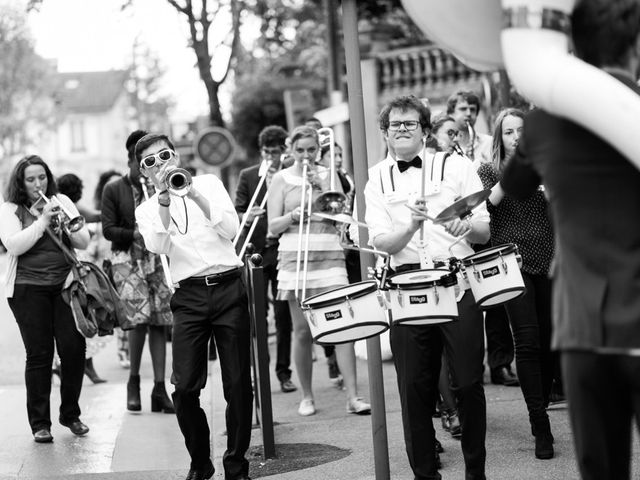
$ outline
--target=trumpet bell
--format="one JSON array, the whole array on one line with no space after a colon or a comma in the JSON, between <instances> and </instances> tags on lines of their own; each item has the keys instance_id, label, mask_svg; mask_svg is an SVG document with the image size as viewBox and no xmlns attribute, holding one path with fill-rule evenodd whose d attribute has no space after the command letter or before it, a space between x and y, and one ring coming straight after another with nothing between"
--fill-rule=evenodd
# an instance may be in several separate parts
<instances>
[{"instance_id":1,"label":"trumpet bell","mask_svg":"<svg viewBox=\"0 0 640 480\"><path fill-rule=\"evenodd\" d=\"M324 213L330 213L334 214L343 213L345 209L347 198L344 193L336 191L328 191L321 194L316 200L314 210Z\"/></svg>"},{"instance_id":2,"label":"trumpet bell","mask_svg":"<svg viewBox=\"0 0 640 480\"><path fill-rule=\"evenodd\" d=\"M69 232L73 233L78 231L84 227L85 223L85 218L82 216L77 216L65 222L65 227Z\"/></svg>"},{"instance_id":3,"label":"trumpet bell","mask_svg":"<svg viewBox=\"0 0 640 480\"><path fill-rule=\"evenodd\" d=\"M175 168L168 173L165 179L165 184L170 194L178 196L186 196L190 190L192 185L192 176L188 171L182 168Z\"/></svg>"}]
</instances>

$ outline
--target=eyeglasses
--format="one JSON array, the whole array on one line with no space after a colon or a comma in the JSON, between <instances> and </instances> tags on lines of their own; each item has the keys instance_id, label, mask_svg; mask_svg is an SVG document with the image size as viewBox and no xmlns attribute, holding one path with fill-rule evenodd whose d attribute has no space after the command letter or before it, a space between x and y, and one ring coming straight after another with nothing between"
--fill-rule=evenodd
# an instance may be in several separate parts
<instances>
[{"instance_id":1,"label":"eyeglasses","mask_svg":"<svg viewBox=\"0 0 640 480\"><path fill-rule=\"evenodd\" d=\"M170 160L176 153L172 150L167 148L160 151L154 154L149 155L141 159L140 163L146 168L152 168L159 165L163 164Z\"/></svg>"},{"instance_id":2,"label":"eyeglasses","mask_svg":"<svg viewBox=\"0 0 640 480\"><path fill-rule=\"evenodd\" d=\"M454 138L460 133L458 132L460 131L451 129L446 132L449 137L453 139Z\"/></svg>"},{"instance_id":3,"label":"eyeglasses","mask_svg":"<svg viewBox=\"0 0 640 480\"><path fill-rule=\"evenodd\" d=\"M266 148L262 148L262 151L263 155L273 157L277 156L282 154L282 149L280 148L272 148L270 149Z\"/></svg>"},{"instance_id":4,"label":"eyeglasses","mask_svg":"<svg viewBox=\"0 0 640 480\"><path fill-rule=\"evenodd\" d=\"M421 122L414 120L409 120L407 121L393 121L389 122L388 131L399 131L402 125L408 131L413 131L417 129Z\"/></svg>"}]
</instances>

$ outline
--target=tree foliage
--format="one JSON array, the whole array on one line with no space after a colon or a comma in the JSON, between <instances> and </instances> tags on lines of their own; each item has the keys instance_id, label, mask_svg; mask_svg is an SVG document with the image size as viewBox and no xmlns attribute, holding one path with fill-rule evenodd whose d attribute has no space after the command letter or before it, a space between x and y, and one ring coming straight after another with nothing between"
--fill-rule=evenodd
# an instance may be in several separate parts
<instances>
[{"instance_id":1,"label":"tree foliage","mask_svg":"<svg viewBox=\"0 0 640 480\"><path fill-rule=\"evenodd\" d=\"M50 74L53 69L47 62L35 53L33 40L28 28L24 11L5 5L0 20L0 113L0 153L11 156L23 153L26 147L36 143L42 133L55 125L53 93L54 89Z\"/></svg>"}]
</instances>

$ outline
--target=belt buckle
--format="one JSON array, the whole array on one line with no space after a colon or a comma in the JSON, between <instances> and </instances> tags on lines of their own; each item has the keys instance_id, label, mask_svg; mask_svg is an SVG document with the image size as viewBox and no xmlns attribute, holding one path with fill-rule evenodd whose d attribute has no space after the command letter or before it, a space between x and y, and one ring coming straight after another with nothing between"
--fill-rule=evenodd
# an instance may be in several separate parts
<instances>
[{"instance_id":1,"label":"belt buckle","mask_svg":"<svg viewBox=\"0 0 640 480\"><path fill-rule=\"evenodd\" d=\"M216 281L219 275L217 274L213 274L205 277L205 282L206 286L214 286L218 284L219 282Z\"/></svg>"}]
</instances>

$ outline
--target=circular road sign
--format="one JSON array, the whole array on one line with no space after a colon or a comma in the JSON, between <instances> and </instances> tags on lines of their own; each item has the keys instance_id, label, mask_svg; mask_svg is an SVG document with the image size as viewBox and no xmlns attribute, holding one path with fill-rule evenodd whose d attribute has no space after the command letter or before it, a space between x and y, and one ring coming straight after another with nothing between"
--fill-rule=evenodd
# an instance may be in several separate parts
<instances>
[{"instance_id":1,"label":"circular road sign","mask_svg":"<svg viewBox=\"0 0 640 480\"><path fill-rule=\"evenodd\" d=\"M209 165L220 167L227 165L233 160L236 148L236 144L234 138L227 129L219 127L209 127L199 132L194 142L194 150L203 162Z\"/></svg>"}]
</instances>

